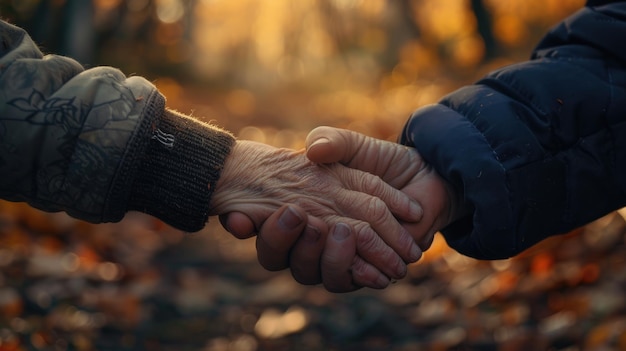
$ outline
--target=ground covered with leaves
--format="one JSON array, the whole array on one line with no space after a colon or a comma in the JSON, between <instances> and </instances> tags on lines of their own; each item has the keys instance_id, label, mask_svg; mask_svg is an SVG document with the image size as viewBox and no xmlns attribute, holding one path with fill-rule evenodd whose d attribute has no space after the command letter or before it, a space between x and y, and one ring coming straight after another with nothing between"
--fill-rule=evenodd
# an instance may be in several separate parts
<instances>
[{"instance_id":1,"label":"ground covered with leaves","mask_svg":"<svg viewBox=\"0 0 626 351\"><path fill-rule=\"evenodd\" d=\"M365 289L349 294L331 294L318 287L299 286L287 272L266 272L256 261L253 240L237 241L222 230L215 219L203 233L182 234L145 215L131 215L118 224L90 225L59 214L45 214L24 205L0 202L0 350L191 350L214 351L317 350L626 350L626 222L617 212L575 232L545 242L514 259L489 262L468 259L447 248L439 237L422 261L411 266L408 277L381 291Z\"/></svg>"}]
</instances>

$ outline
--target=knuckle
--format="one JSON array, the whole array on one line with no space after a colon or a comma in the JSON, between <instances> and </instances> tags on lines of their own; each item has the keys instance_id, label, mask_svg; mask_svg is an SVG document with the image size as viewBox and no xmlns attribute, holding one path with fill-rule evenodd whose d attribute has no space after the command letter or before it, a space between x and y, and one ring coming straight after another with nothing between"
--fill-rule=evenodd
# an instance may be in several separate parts
<instances>
[{"instance_id":1,"label":"knuckle","mask_svg":"<svg viewBox=\"0 0 626 351\"><path fill-rule=\"evenodd\" d=\"M415 240L408 232L404 231L399 235L399 236L397 240L397 246L398 248L402 248L403 252L403 257L410 257L411 255L411 251L412 247L415 242Z\"/></svg>"},{"instance_id":2,"label":"knuckle","mask_svg":"<svg viewBox=\"0 0 626 351\"><path fill-rule=\"evenodd\" d=\"M351 269L354 277L360 279L358 280L363 280L363 278L368 277L370 269L370 267L362 260L355 259L353 262Z\"/></svg>"},{"instance_id":3,"label":"knuckle","mask_svg":"<svg viewBox=\"0 0 626 351\"><path fill-rule=\"evenodd\" d=\"M405 210L408 210L409 206L409 198L399 191L394 189L393 191L388 192L382 200L387 208L392 212L396 213L399 212L404 213Z\"/></svg>"},{"instance_id":4,"label":"knuckle","mask_svg":"<svg viewBox=\"0 0 626 351\"><path fill-rule=\"evenodd\" d=\"M379 198L375 197L371 197L366 205L366 212L367 218L370 223L382 223L387 219L388 209L385 203Z\"/></svg>"},{"instance_id":5,"label":"knuckle","mask_svg":"<svg viewBox=\"0 0 626 351\"><path fill-rule=\"evenodd\" d=\"M385 189L384 183L381 178L375 175L370 174L366 174L360 177L360 181L362 190L370 195L377 196L384 193Z\"/></svg>"},{"instance_id":6,"label":"knuckle","mask_svg":"<svg viewBox=\"0 0 626 351\"><path fill-rule=\"evenodd\" d=\"M383 243L379 236L374 233L369 225L365 224L361 224L356 226L355 230L357 231L356 240L357 250L360 252L365 252L373 254L377 254L381 251L381 247Z\"/></svg>"},{"instance_id":7,"label":"knuckle","mask_svg":"<svg viewBox=\"0 0 626 351\"><path fill-rule=\"evenodd\" d=\"M373 288L378 289L386 287L388 283L387 284L381 283L380 276L384 276L371 266L362 261L355 264L353 268L353 276L354 284L360 286Z\"/></svg>"},{"instance_id":8,"label":"knuckle","mask_svg":"<svg viewBox=\"0 0 626 351\"><path fill-rule=\"evenodd\" d=\"M359 255L375 266L389 276L400 279L403 275L398 273L399 271L398 267L402 266L404 264L402 258L376 234L367 226L361 227L368 230L357 230L357 249Z\"/></svg>"}]
</instances>

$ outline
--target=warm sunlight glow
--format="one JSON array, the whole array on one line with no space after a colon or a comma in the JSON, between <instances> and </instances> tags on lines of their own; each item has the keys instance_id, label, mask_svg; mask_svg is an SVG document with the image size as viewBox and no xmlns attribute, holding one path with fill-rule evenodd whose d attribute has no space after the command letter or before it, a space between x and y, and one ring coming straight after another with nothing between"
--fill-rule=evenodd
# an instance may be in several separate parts
<instances>
[{"instance_id":1,"label":"warm sunlight glow","mask_svg":"<svg viewBox=\"0 0 626 351\"><path fill-rule=\"evenodd\" d=\"M495 19L494 24L494 34L500 42L508 46L513 46L519 44L528 38L528 29L519 17L511 15L504 15Z\"/></svg>"},{"instance_id":2,"label":"warm sunlight glow","mask_svg":"<svg viewBox=\"0 0 626 351\"><path fill-rule=\"evenodd\" d=\"M315 252L327 245L336 220L353 224L358 256L377 267L365 272L386 271L359 234L370 218L350 219L351 211L331 197L319 201L344 210L339 217L309 212L309 224L320 229L281 243L265 242L283 255L268 257L257 252L265 235L240 240L227 232L240 224L219 218L203 194L171 203L181 211L199 200L203 218L213 214L199 233L186 233L152 215L122 209L150 210L146 193L157 199L190 184L171 177L172 166L194 176L196 149L185 151L185 137L195 138L205 132L169 126L161 116L165 107L231 132L235 138L293 150L280 153L294 161L304 160L307 135L318 126L333 126L397 144L412 113L457 91L451 107L482 113L481 105L500 101L481 88L473 99L463 100L470 90L457 90L504 66L527 61L540 39L553 26L585 5L583 0L0 0L1 17L26 29L36 45L26 53L25 37L3 34L2 64L23 56L57 54L75 58L97 81L103 74L111 76L110 93L94 102L72 97L86 71L68 83L67 96L53 95L44 102L36 89L55 90L75 72L52 55L46 57L56 68L49 86L26 86L44 77L36 59L17 61L25 78L16 83L26 96L4 103L8 110L27 113L37 132L50 129L47 138L58 138L58 147L42 153L54 157L50 168L39 157L28 170L37 179L13 200L25 200L40 189L44 195L77 177L64 177L57 168L98 166L109 153L124 156L120 190L52 195L59 204L32 202L50 209L74 208L73 214L43 212L26 203L0 200L0 351L51 350L199 350L203 351L324 350L626 350L626 208L566 234L553 236L511 258L493 261L470 258L456 250L471 244L453 231L469 230L469 216L456 223L447 240L438 232L421 259L408 266L406 277L392 280L384 290L364 288L343 295L327 291L329 274ZM205 190L228 193L228 181L207 184L231 158L224 139L204 145L216 149L196 172ZM255 221L244 236L262 234L263 217L275 212L280 204L276 199L247 201L242 207ZM367 168L404 191L411 185L404 170L393 166L393 156ZM18 125L0 113L0 164L20 147L1 139ZM107 147L96 150L84 141L77 155L68 138L82 129L88 139L99 138ZM232 196L268 194L262 182L249 189L235 179ZM511 89L489 82L495 90L523 100L532 94L514 81ZM576 107L571 96L557 96L549 113L558 114L560 108ZM174 135L174 150L149 138L158 132ZM311 179L309 169L300 167L286 178L303 177L324 188L323 179ZM455 132L428 136L465 148ZM331 173L351 171L357 181L365 179L359 171L342 169L343 165L318 165ZM83 214L81 204L102 198L106 207ZM127 153L105 131L131 137ZM434 213L442 201L420 199L426 215ZM183 152L184 166L166 161L172 152ZM422 244L419 223L407 223L413 237ZM145 115L139 134L129 134L132 122ZM451 112L442 119L422 120L432 124L452 119L468 124ZM439 156L424 151L422 169L429 170L430 156ZM335 270L336 278L350 283L348 271ZM116 222L96 224L77 219L83 217ZM587 24L606 25L592 15ZM100 65L118 68L121 73L99 69ZM87 113L94 114L93 123L83 124ZM57 124L63 114L70 114L65 124ZM108 105L122 114L110 116ZM245 171L256 177L253 163ZM176 183L177 187L164 187L161 181ZM374 228L388 242L389 234ZM67 202L80 194L79 204ZM308 204L295 196L295 205ZM400 148L409 155L412 145Z\"/></svg>"},{"instance_id":3,"label":"warm sunlight glow","mask_svg":"<svg viewBox=\"0 0 626 351\"><path fill-rule=\"evenodd\" d=\"M99 9L105 11L107 11L113 9L118 6L121 2L121 0L94 0L94 6Z\"/></svg>"},{"instance_id":4,"label":"warm sunlight glow","mask_svg":"<svg viewBox=\"0 0 626 351\"><path fill-rule=\"evenodd\" d=\"M127 8L131 11L136 12L142 11L142 10L146 9L149 4L150 4L150 0L127 0L126 3Z\"/></svg>"},{"instance_id":5,"label":"warm sunlight glow","mask_svg":"<svg viewBox=\"0 0 626 351\"><path fill-rule=\"evenodd\" d=\"M433 40L441 41L450 39L461 34L466 34L475 29L475 20L468 11L468 2L456 0L426 0L423 5L415 10L416 22L423 31L425 35L429 37Z\"/></svg>"},{"instance_id":6,"label":"warm sunlight glow","mask_svg":"<svg viewBox=\"0 0 626 351\"><path fill-rule=\"evenodd\" d=\"M475 34L470 36L465 36L458 39L454 45L452 51L452 56L455 63L462 67L474 67L480 63L484 55L484 44L481 38Z\"/></svg>"},{"instance_id":7,"label":"warm sunlight glow","mask_svg":"<svg viewBox=\"0 0 626 351\"><path fill-rule=\"evenodd\" d=\"M160 20L165 23L174 23L178 21L183 17L185 13L185 9L183 4L181 0L156 0L156 14L159 19Z\"/></svg>"}]
</instances>

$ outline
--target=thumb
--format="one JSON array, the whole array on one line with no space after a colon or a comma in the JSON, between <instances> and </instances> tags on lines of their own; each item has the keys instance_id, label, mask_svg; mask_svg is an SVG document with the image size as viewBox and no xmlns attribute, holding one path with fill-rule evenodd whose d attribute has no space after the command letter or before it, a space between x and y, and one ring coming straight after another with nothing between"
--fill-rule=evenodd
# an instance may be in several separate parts
<instances>
[{"instance_id":1,"label":"thumb","mask_svg":"<svg viewBox=\"0 0 626 351\"><path fill-rule=\"evenodd\" d=\"M414 177L423 166L423 160L416 150L399 144L367 136L353 131L329 127L319 127L312 130L306 138L306 155L309 160L315 163L331 163L338 162L348 167L376 175L394 187L398 188Z\"/></svg>"},{"instance_id":2,"label":"thumb","mask_svg":"<svg viewBox=\"0 0 626 351\"><path fill-rule=\"evenodd\" d=\"M364 135L347 130L324 126L313 129L306 138L306 155L309 160L316 163L332 163L339 162L345 164L349 164L352 159L356 156L360 146L364 140Z\"/></svg>"}]
</instances>

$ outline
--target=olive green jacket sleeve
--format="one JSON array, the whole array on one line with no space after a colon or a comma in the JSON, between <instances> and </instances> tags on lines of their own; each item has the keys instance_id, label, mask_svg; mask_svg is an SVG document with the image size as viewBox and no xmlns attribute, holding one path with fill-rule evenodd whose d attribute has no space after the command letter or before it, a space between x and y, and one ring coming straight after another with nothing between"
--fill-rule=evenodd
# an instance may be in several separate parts
<instances>
[{"instance_id":1,"label":"olive green jacket sleeve","mask_svg":"<svg viewBox=\"0 0 626 351\"><path fill-rule=\"evenodd\" d=\"M22 201L45 211L64 211L77 218L96 223L118 221L129 211L136 210L153 215L181 230L199 231L208 220L210 198L224 162L234 143L234 137L222 130L166 109L165 99L151 83L140 77L127 77L115 68L99 67L86 70L77 62L66 57L51 55L44 56L26 33L19 28L0 21L0 178L0 198L11 201Z\"/></svg>"}]
</instances>

